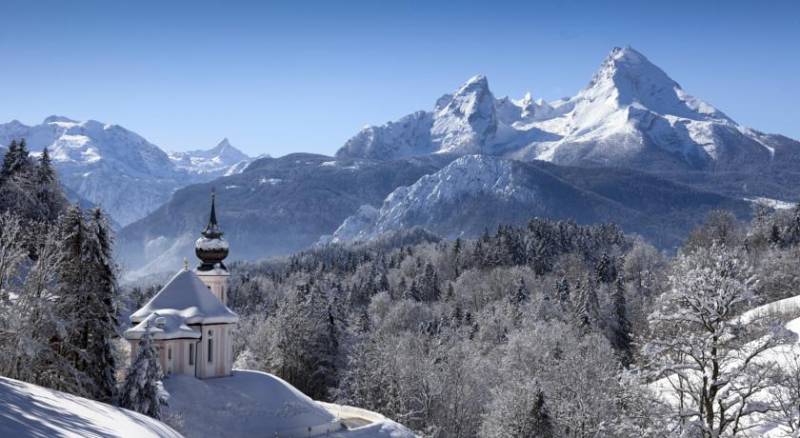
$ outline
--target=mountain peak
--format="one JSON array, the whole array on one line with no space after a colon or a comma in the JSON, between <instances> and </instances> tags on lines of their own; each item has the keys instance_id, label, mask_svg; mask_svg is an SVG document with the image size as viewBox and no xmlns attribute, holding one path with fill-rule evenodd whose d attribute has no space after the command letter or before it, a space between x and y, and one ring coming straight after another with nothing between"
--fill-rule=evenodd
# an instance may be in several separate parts
<instances>
[{"instance_id":1,"label":"mountain peak","mask_svg":"<svg viewBox=\"0 0 800 438\"><path fill-rule=\"evenodd\" d=\"M249 157L231 144L227 137L221 140L216 146L209 151L211 153L219 156L223 158L227 161L241 161L248 160Z\"/></svg>"},{"instance_id":2,"label":"mountain peak","mask_svg":"<svg viewBox=\"0 0 800 438\"><path fill-rule=\"evenodd\" d=\"M63 116L55 115L51 115L44 119L43 124L55 123L59 122L74 123L78 123L77 121Z\"/></svg>"},{"instance_id":3,"label":"mountain peak","mask_svg":"<svg viewBox=\"0 0 800 438\"><path fill-rule=\"evenodd\" d=\"M487 78L483 75L479 74L472 77L467 80L459 89L456 93L456 95L469 94L469 93L489 91L489 87Z\"/></svg>"},{"instance_id":4,"label":"mountain peak","mask_svg":"<svg viewBox=\"0 0 800 438\"><path fill-rule=\"evenodd\" d=\"M227 137L225 137L211 150L216 151L223 151L226 149L231 148L236 149L236 148L232 146Z\"/></svg>"},{"instance_id":5,"label":"mountain peak","mask_svg":"<svg viewBox=\"0 0 800 438\"><path fill-rule=\"evenodd\" d=\"M695 120L705 120L709 119L731 121L728 117L710 105L685 93L681 87L660 68L654 64L643 54L628 46L624 48L615 47L604 60L586 88L580 92L576 98L621 108L632 106L663 115L667 114Z\"/></svg>"},{"instance_id":6,"label":"mountain peak","mask_svg":"<svg viewBox=\"0 0 800 438\"><path fill-rule=\"evenodd\" d=\"M656 85L662 88L680 87L665 72L651 62L641 53L628 46L624 48L615 47L603 61L599 69L594 75L588 88L605 87L610 87L623 92L637 92L641 85ZM631 97L622 95L619 97Z\"/></svg>"},{"instance_id":7,"label":"mountain peak","mask_svg":"<svg viewBox=\"0 0 800 438\"><path fill-rule=\"evenodd\" d=\"M638 63L649 62L649 60L641 53L637 51L630 46L625 46L624 48L618 47L614 47L607 57L615 60L623 60L626 62L634 63Z\"/></svg>"},{"instance_id":8,"label":"mountain peak","mask_svg":"<svg viewBox=\"0 0 800 438\"><path fill-rule=\"evenodd\" d=\"M497 128L497 120L494 97L489 89L488 82L485 76L477 74L464 83L454 95L443 98L438 101L431 132L431 138L434 144L440 144L440 152L461 153L479 153L489 137L493 136Z\"/></svg>"}]
</instances>

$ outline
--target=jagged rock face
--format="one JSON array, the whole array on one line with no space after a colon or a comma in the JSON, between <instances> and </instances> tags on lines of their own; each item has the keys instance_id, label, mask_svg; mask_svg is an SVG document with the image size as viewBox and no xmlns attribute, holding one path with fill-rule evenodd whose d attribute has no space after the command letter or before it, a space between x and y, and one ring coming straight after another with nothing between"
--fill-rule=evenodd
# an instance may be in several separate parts
<instances>
[{"instance_id":1,"label":"jagged rock face","mask_svg":"<svg viewBox=\"0 0 800 438\"><path fill-rule=\"evenodd\" d=\"M651 171L676 170L719 170L769 166L778 159L800 165L800 143L743 127L709 104L686 93L677 83L640 53L630 48L615 48L606 58L587 86L573 97L549 103L533 99L529 94L519 101L506 98L495 99L491 93L486 78L482 76L472 78L454 93L440 98L431 112L416 112L396 123L368 127L345 144L338 152L338 156L388 159L436 153L467 154L483 153L523 160L544 160L566 165L623 166Z\"/></svg>"},{"instance_id":2,"label":"jagged rock face","mask_svg":"<svg viewBox=\"0 0 800 438\"><path fill-rule=\"evenodd\" d=\"M143 217L168 200L176 189L192 183L207 181L226 172L242 160L237 161L242 155L226 142L209 151L196 151L197 155L204 154L202 159L193 161L189 158L192 153L187 153L188 166L179 166L162 150L139 135L118 125L106 124L92 120L81 122L58 116L50 116L38 125L28 126L16 121L0 125L0 144L6 145L14 139L24 138L32 152L37 153L47 147L62 183L81 197L104 208L117 223L124 225Z\"/></svg>"}]
</instances>

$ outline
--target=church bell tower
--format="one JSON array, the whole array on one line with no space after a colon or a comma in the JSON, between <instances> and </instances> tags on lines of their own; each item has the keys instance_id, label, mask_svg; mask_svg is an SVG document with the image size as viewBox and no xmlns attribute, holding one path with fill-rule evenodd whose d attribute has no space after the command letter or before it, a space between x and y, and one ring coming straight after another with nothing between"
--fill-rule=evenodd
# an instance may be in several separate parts
<instances>
[{"instance_id":1,"label":"church bell tower","mask_svg":"<svg viewBox=\"0 0 800 438\"><path fill-rule=\"evenodd\" d=\"M215 208L215 193L212 188L211 199L211 209L208 224L195 243L195 254L202 263L194 270L199 278L208 286L211 291L223 304L227 305L229 271L222 261L227 257L229 250L229 243L222 237L224 233L220 229L217 220Z\"/></svg>"}]
</instances>

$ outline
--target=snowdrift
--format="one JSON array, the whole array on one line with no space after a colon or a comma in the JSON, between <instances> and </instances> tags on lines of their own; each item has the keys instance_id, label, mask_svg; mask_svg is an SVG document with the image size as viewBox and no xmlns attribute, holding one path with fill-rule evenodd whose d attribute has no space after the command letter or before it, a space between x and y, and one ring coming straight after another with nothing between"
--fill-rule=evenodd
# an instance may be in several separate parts
<instances>
[{"instance_id":1,"label":"snowdrift","mask_svg":"<svg viewBox=\"0 0 800 438\"><path fill-rule=\"evenodd\" d=\"M0 377L0 437L52 437L56 436L75 437L134 437L138 438L159 437L168 438L182 436L180 434L161 422L134 412L91 400L11 379Z\"/></svg>"},{"instance_id":2,"label":"snowdrift","mask_svg":"<svg viewBox=\"0 0 800 438\"><path fill-rule=\"evenodd\" d=\"M180 419L183 433L188 437L242 437L259 436L288 438L321 436L339 438L369 437L374 438L409 438L414 436L408 429L376 413L359 409L316 402L280 378L267 373L245 370L234 370L233 376L202 380L187 376L174 375L164 380L165 387L170 394L168 411Z\"/></svg>"}]
</instances>

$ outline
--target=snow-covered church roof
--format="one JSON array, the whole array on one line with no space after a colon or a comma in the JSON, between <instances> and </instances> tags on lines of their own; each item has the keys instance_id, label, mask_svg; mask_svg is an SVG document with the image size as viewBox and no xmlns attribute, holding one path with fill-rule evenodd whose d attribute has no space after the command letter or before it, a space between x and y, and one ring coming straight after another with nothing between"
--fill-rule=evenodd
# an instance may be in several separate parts
<instances>
[{"instance_id":1,"label":"snow-covered church roof","mask_svg":"<svg viewBox=\"0 0 800 438\"><path fill-rule=\"evenodd\" d=\"M165 327L171 324L174 329L180 329L181 324L197 324L234 323L238 322L238 315L232 311L219 300L199 278L192 270L184 269L179 272L148 302L141 308L132 314L130 318L131 322L139 324L155 313L166 318L164 322Z\"/></svg>"},{"instance_id":2,"label":"snow-covered church roof","mask_svg":"<svg viewBox=\"0 0 800 438\"><path fill-rule=\"evenodd\" d=\"M152 313L139 323L125 331L125 338L132 340L139 340L144 336L145 332L149 331L151 335L152 339L180 339L185 338L196 339L201 338L201 333L186 325L184 317L177 311L170 309Z\"/></svg>"}]
</instances>

